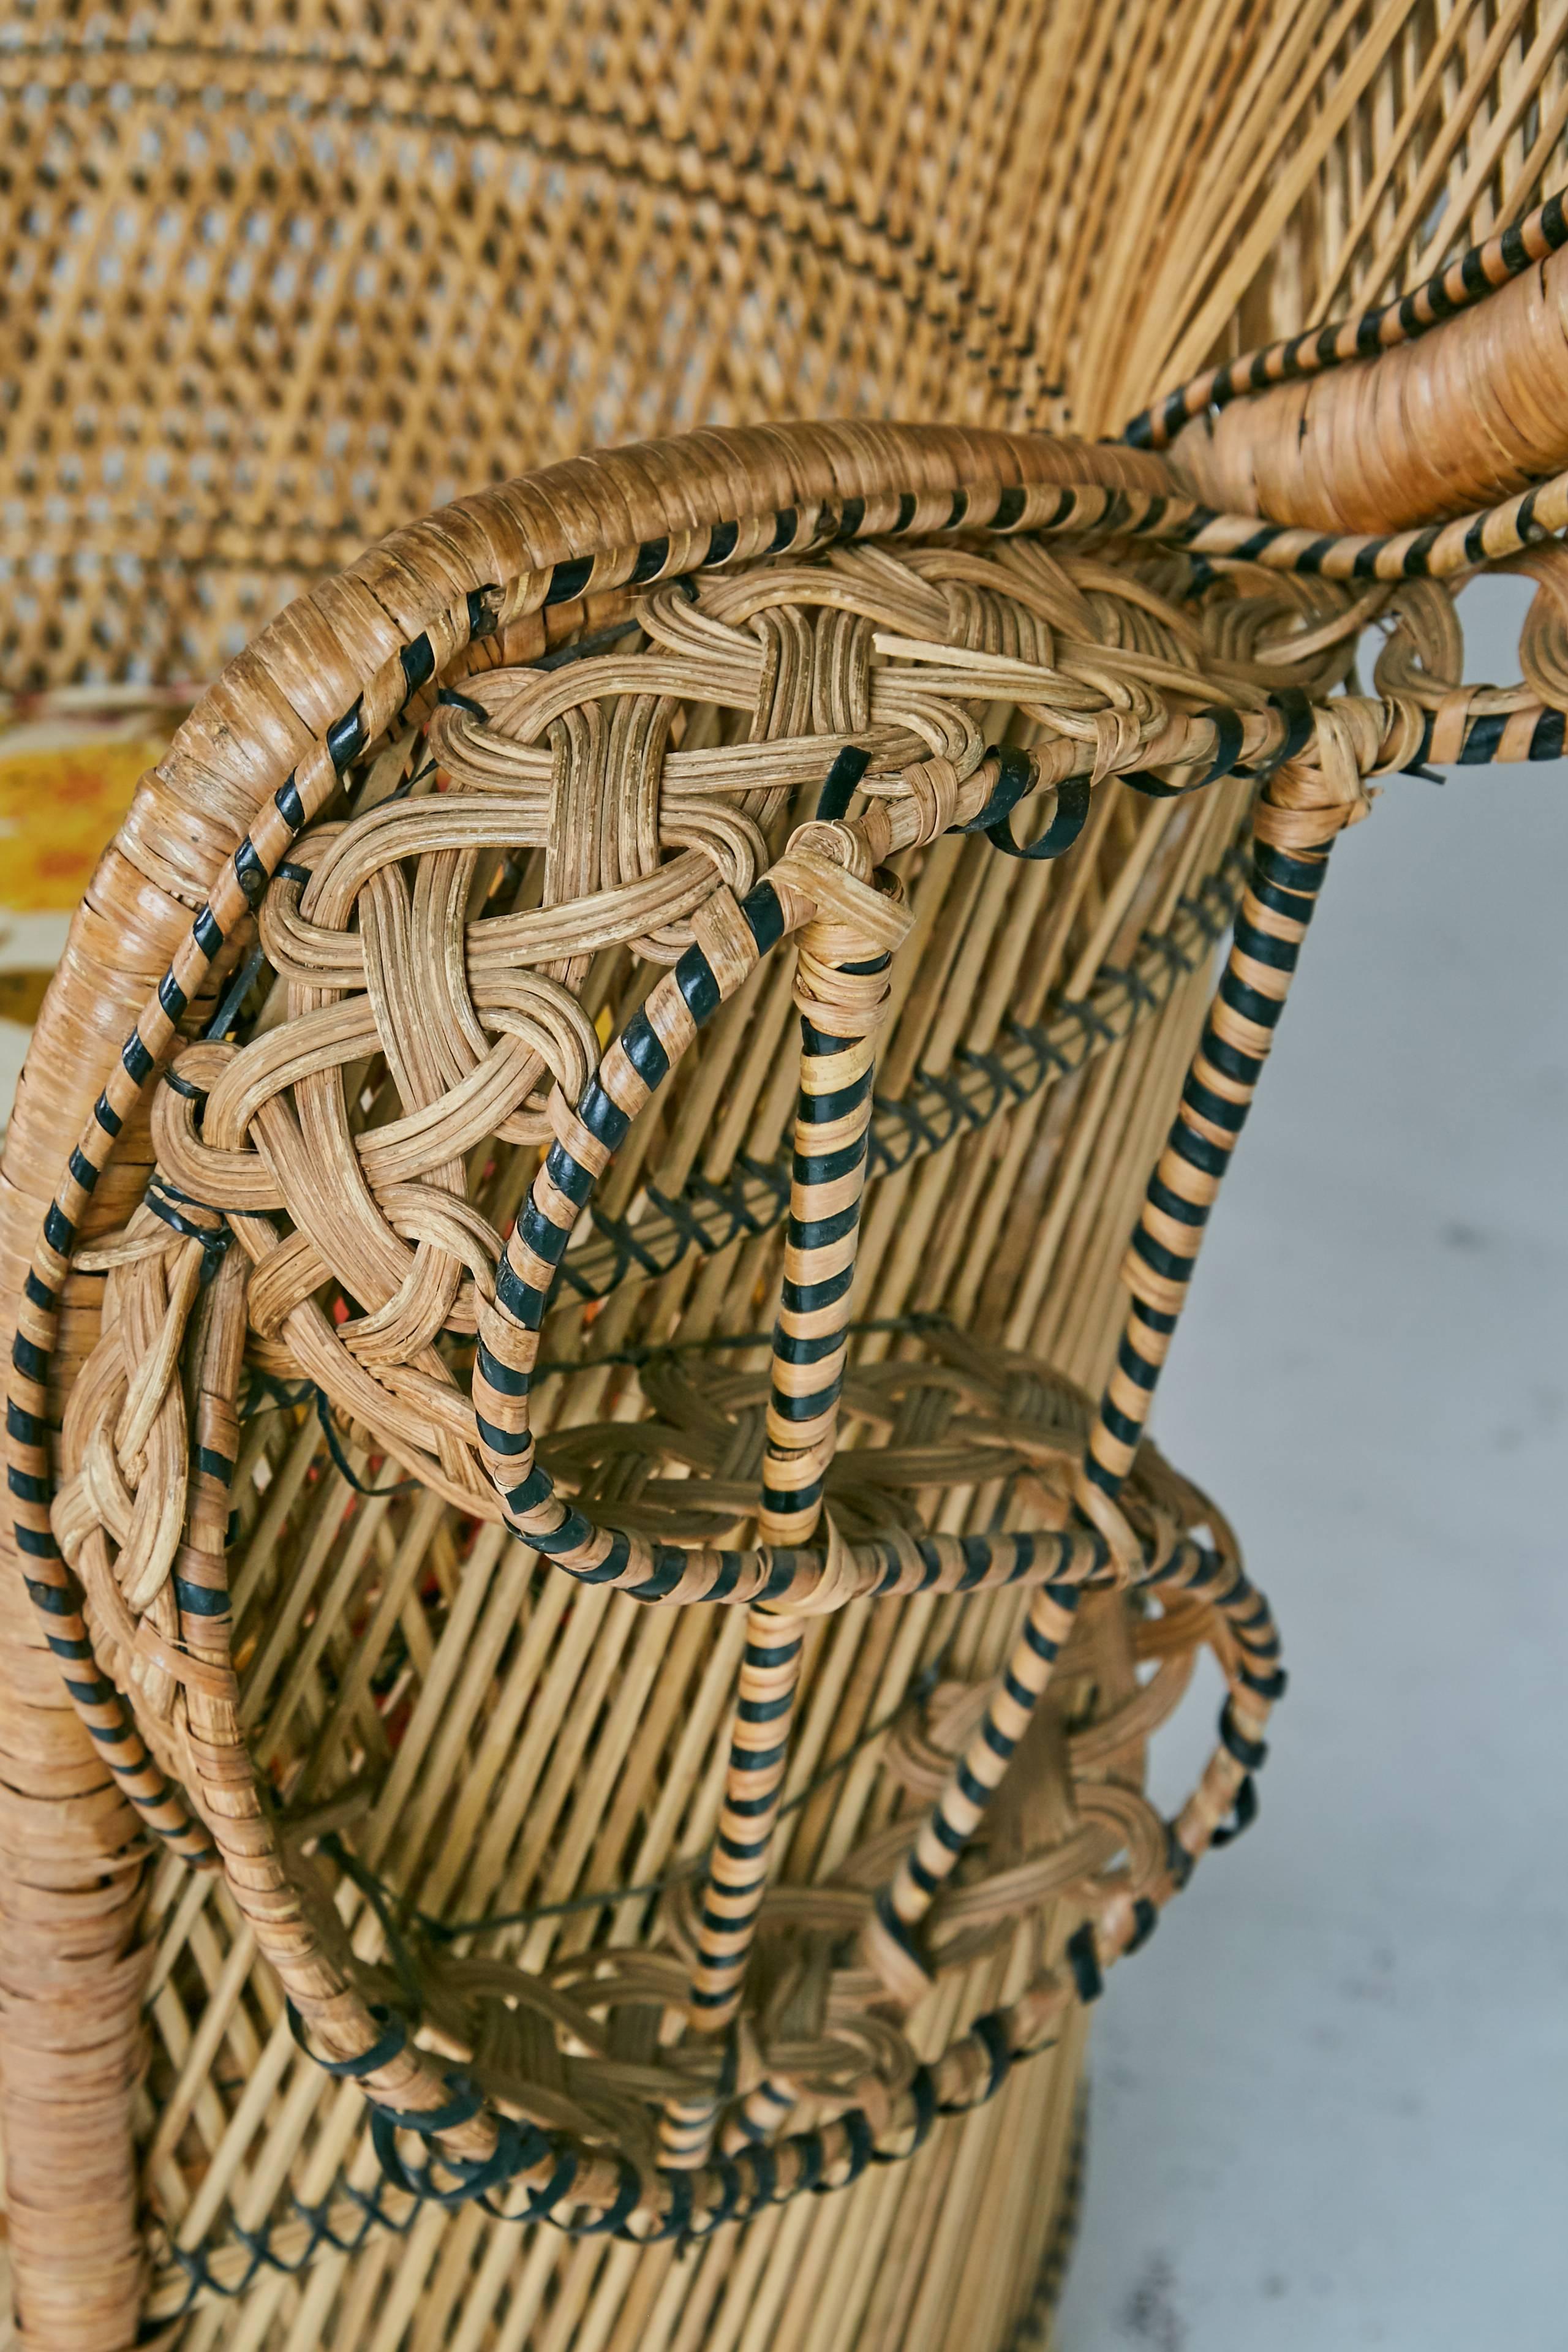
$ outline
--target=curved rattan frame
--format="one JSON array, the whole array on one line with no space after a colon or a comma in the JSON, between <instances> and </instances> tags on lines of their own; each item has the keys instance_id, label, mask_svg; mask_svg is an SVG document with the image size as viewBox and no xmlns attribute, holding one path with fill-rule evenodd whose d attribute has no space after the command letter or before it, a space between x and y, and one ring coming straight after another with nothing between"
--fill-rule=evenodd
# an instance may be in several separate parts
<instances>
[{"instance_id":1,"label":"curved rattan frame","mask_svg":"<svg viewBox=\"0 0 1568 2352\"><path fill-rule=\"evenodd\" d=\"M592 615L598 597L768 551L944 530L1138 535L1194 554L1379 583L1446 575L1514 554L1568 522L1568 477L1556 475L1487 510L1388 536L1335 535L1215 513L1186 498L1155 457L992 434L864 425L715 434L582 461L464 502L394 538L287 613L211 689L139 798L96 893L121 923L120 957L89 961L80 926L40 1033L72 1039L47 1103L35 1088L18 1111L15 1162L26 1199L49 1200L19 1307L9 1428L17 1538L47 1644L68 1661L92 1655L73 1577L58 1558L49 1523L48 1385L61 1289L89 1204L113 1192L112 1149L220 962L224 945L352 761L401 717L468 672L474 646L499 634L515 658ZM1502 723L1480 700L1448 696L1438 711L1389 698L1312 730L1287 696L1267 711L1204 710L1142 754L1151 766L1211 777L1243 763L1276 777L1265 806L1260 857L1206 1044L1190 1131L1223 1156L1238 1130L1295 960L1329 840L1362 807L1360 778L1430 757L1553 756L1563 724L1552 704L1516 699ZM1071 1550L1074 1571L1131 1573L1117 1498L1191 1270L1197 1223L1172 1202L1206 1210L1219 1172L1173 1146L1145 1208L1131 1338L1092 1437L1077 1500L1093 1534ZM475 2196L510 2178L562 2198L558 2158L447 2087L325 1979L301 2004L336 2066L364 2078L399 2121L439 2143L452 2195ZM1068 787L1091 762L1070 747L1019 781L1003 760L983 761L942 790L819 827L782 880L799 896L799 924L858 911L858 946L884 944L862 898L878 861L949 824L1003 832L1023 791ZM118 1785L144 1822L195 1860L207 1851L111 1691L93 1678L73 1691L89 1736L114 1747ZM591 2155L571 2176L572 2199L646 2236L734 2207L725 2179L659 2189ZM483 1381L479 1400L507 1511L531 1539L600 1569L610 1557L545 1495L504 1483L527 1421L509 1420L509 1384ZM80 2037L68 2163L79 2158L84 2116L108 2127L110 2174L122 2167L122 2059L130 2010L121 1990L113 2021L96 2015ZM40 1954L106 1853L132 1851L129 1823L90 1821L47 1884L28 1929ZM1267 1675L1224 1743L1211 1828L1230 1807L1259 1745ZM670 1042L724 979L704 950L698 964L660 985ZM508 1313L503 1289L485 1346L502 1374L526 1370L530 1311ZM798 2187L865 2159L854 2126L799 2159ZM514 1298L546 1286L555 1259L522 1238L508 1254ZM36 1785L68 1787L85 1752L50 1727ZM918 1872L893 1889L883 1927L906 1944L926 1893ZM898 2130L922 2137L930 2104L952 2104L944 2083L914 2091ZM963 2080L999 2063L984 2032L953 2063ZM96 1905L113 1948L130 1912L113 1891ZM773 908L741 910L758 952L782 903L774 882ZM543 1241L557 1173L536 1189L533 1243ZM121 2281L136 2260L121 2231L102 2268ZM829 1550L801 1569L806 1587L840 1571ZM625 1052L624 1109L635 1108L645 1079ZM1009 2053L1030 2045L1034 2014L1006 2030ZM32 2148L13 2132L24 2210ZM755 1598L799 1600L764 1570ZM637 1557L626 1571L633 1591L662 1574ZM719 950L744 961L745 940L731 922ZM1039 1612L1032 1612L1037 1648L1055 1637ZM146 1001L142 975L168 963Z\"/></svg>"}]
</instances>

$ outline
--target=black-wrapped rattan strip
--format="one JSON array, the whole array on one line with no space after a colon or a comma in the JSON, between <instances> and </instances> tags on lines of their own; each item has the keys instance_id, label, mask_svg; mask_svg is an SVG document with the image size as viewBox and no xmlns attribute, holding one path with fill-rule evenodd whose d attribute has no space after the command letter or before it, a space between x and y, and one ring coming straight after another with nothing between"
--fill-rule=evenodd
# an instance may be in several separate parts
<instances>
[{"instance_id":1,"label":"black-wrapped rattan strip","mask_svg":"<svg viewBox=\"0 0 1568 2352\"><path fill-rule=\"evenodd\" d=\"M1121 437L1131 447L1163 450L1190 418L1278 383L1298 381L1353 360L1368 358L1413 340L1472 306L1568 244L1568 215L1563 193L1550 197L1522 222L1510 226L1443 267L1418 288L1396 299L1262 347L1202 371L1129 421Z\"/></svg>"},{"instance_id":2,"label":"black-wrapped rattan strip","mask_svg":"<svg viewBox=\"0 0 1568 2352\"><path fill-rule=\"evenodd\" d=\"M848 2110L826 2129L796 2134L771 2147L750 2144L736 2155L712 2158L708 2169L725 2185L721 2211L704 2214L700 2226L637 2234L619 2221L607 2231L603 2221L569 2221L572 2155L560 2137L527 2124L512 2126L511 2172L499 2166L489 2186L436 2187L420 2177L426 2168L390 2168L368 2194L342 2180L321 2201L308 2204L291 2193L292 2213L248 2229L235 2222L216 2246L170 2247L168 2270L149 2296L149 2317L165 2322L181 2316L205 2292L229 2301L240 2297L263 2268L295 2275L323 2248L355 2252L377 2228L405 2233L426 2201L455 2205L478 2202L494 2218L527 2224L546 2221L567 2236L609 2235L626 2244L650 2245L668 2236L695 2244L728 2221L743 2221L804 2193L820 2193L827 2172L848 2158L847 2187L872 2164L900 2163L918 2153L936 2118L974 2113L1002 2090L1014 2066L1056 2045L1055 2033L1025 2047L1009 2041L1010 2011L999 2009L976 2018L960 2040L978 2044L988 2063L975 2097L937 2103L930 2068L922 2066L899 2105L914 2111L898 2115L886 2137L910 2141L906 2147L882 2147L870 2117L862 2109ZM495 2193L525 2167L553 2156L554 2172L543 2193L511 2212L493 2201ZM669 2187L675 2209L690 2210L691 2175L668 2170L658 2176ZM795 2177L779 2190L779 2155L787 2154ZM273 2242L295 2216L303 2226L279 2247ZM406 2211L395 2215L384 2203L388 2194L410 2200ZM847 2147L836 2147L831 2134L841 2133Z\"/></svg>"},{"instance_id":3,"label":"black-wrapped rattan strip","mask_svg":"<svg viewBox=\"0 0 1568 2352\"><path fill-rule=\"evenodd\" d=\"M1287 857L1268 837L1277 824L1270 784L1258 807L1250 879L1237 915L1233 942L1192 1066L1170 1142L1150 1183L1128 1261L1133 1295L1122 1351L1089 1433L1079 1488L1080 1524L1100 1526L1114 1510L1142 1438L1153 1391L1184 1306L1206 1219L1226 1170L1284 1006L1341 814L1335 811L1313 850ZM982 1822L1047 1687L1079 1608L1082 1586L1075 1577L1038 1587L987 1708L878 1900L878 1917L889 1940L918 1961L924 1922ZM1226 1595L1218 1599L1238 1640L1238 1685L1267 1706L1283 1694L1277 1646L1260 1596L1256 1623ZM1237 1732L1228 1699L1220 1724L1222 1744L1243 1767L1262 1744ZM1298 732L1310 726L1310 714L1297 714Z\"/></svg>"},{"instance_id":4,"label":"black-wrapped rattan strip","mask_svg":"<svg viewBox=\"0 0 1568 2352\"><path fill-rule=\"evenodd\" d=\"M879 1540L849 1547L847 1570L826 1547L662 1543L599 1517L563 1493L535 1444L530 1398L543 1321L555 1295L567 1242L616 1151L706 1024L785 935L784 913L774 881L765 878L732 911L719 960L696 943L667 971L612 1042L536 1174L496 1271L493 1298L479 1302L472 1386L481 1466L497 1492L505 1525L554 1565L584 1583L655 1606L698 1601L797 1611L839 1605L852 1596L924 1591L972 1592L1025 1581L1072 1595L1110 1569L1110 1547L1094 1527L921 1539L909 1553ZM1172 1576L1182 1588L1205 1579L1202 1548L1184 1538L1143 1571ZM856 883L859 933L873 939L881 916L878 892ZM826 1310L830 1297L802 1301ZM774 871L784 887L787 856Z\"/></svg>"},{"instance_id":5,"label":"black-wrapped rattan strip","mask_svg":"<svg viewBox=\"0 0 1568 2352\"><path fill-rule=\"evenodd\" d=\"M1061 1001L1043 1023L1027 1026L1009 1023L1002 1041L983 1053L960 1048L953 1071L937 1078L922 1072L902 1097L875 1097L868 1149L868 1177L890 1174L1034 1097L1046 1085L1076 1070L1167 1001L1177 982L1195 971L1226 930L1238 903L1247 861L1239 845L1194 892L1181 898L1176 918L1165 930L1145 936L1126 971L1105 965L1089 998ZM790 1181L788 1151L766 1163L742 1156L729 1180L715 1182L696 1172L674 1199L649 1187L647 1209L635 1226L590 1207L592 1236L565 1255L559 1269L564 1293L585 1301L604 1297L629 1278L663 1276L693 1248L708 1255L779 1225L786 1213Z\"/></svg>"}]
</instances>

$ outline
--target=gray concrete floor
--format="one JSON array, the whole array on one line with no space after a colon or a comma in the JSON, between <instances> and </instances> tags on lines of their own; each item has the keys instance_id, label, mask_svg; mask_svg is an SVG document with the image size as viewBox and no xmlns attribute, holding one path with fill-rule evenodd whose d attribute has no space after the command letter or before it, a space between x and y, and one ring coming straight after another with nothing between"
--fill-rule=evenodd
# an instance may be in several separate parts
<instances>
[{"instance_id":1,"label":"gray concrete floor","mask_svg":"<svg viewBox=\"0 0 1568 2352\"><path fill-rule=\"evenodd\" d=\"M1376 2345L1408 2352L1557 2352L1568 2344L1568 1820L1563 1731L1568 1610L1562 1526L1568 1382L1568 766L1454 772L1445 788L1401 778L1339 846L1275 1055L1214 1225L1155 1417L1159 1441L1231 1514L1282 1623L1292 1688L1276 1716L1259 1822L1239 1845L1209 1860L1147 1950L1113 1973L1096 2023L1088 2211L1060 2323L1061 2352L1300 2352ZM1510 680L1526 583L1489 581L1465 598L1468 677ZM1162 1791L1181 1788L1213 1724L1210 1707L1163 1737Z\"/></svg>"}]
</instances>

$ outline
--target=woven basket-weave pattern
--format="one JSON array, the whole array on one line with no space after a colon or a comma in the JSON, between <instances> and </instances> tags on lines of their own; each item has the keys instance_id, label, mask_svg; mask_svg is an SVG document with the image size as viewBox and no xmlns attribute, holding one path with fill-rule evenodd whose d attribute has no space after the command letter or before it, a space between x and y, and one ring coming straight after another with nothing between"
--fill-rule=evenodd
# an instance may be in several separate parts
<instances>
[{"instance_id":1,"label":"woven basket-weave pattern","mask_svg":"<svg viewBox=\"0 0 1568 2352\"><path fill-rule=\"evenodd\" d=\"M0 53L10 215L0 354L0 467L10 566L0 577L0 679L9 688L103 674L206 678L291 594L379 534L452 496L585 447L713 422L862 415L1115 432L1142 400L1210 357L1406 287L1562 183L1568 95L1560 8L1546 0L1331 8L1324 0L1141 0L846 11L816 0L780 8L444 5L382 16L310 6L225 16L166 1L100 16L85 39L39 12Z\"/></svg>"},{"instance_id":2,"label":"woven basket-weave pattern","mask_svg":"<svg viewBox=\"0 0 1568 2352\"><path fill-rule=\"evenodd\" d=\"M207 2347L994 2347L1038 2338L1077 2197L1083 2008L1206 1853L1251 1820L1279 1650L1224 1517L1142 1441L1150 1396L1339 831L1402 768L1560 753L1568 675L1560 593L1568 222L1549 204L1567 120L1558 10L1228 5L947 16L444 16L374 32L324 20L212 30L175 13L0 52L15 117L7 514L26 545L2 579L8 680L224 674L148 780L79 916L17 1103L4 1196L19 1577L4 1595L5 2114L26 2343L121 2352L142 2325ZM1466 688L1447 583L1489 561L1538 573L1518 687ZM1144 1794L1147 1744L1207 1647L1229 1692L1213 1758L1167 1822ZM504 478L589 444L709 419L753 426ZM942 415L945 429L754 426L798 414ZM1180 376L1112 451L1039 431L1111 428ZM1369 692L1350 667L1370 622L1390 632ZM349 568L366 538L488 482Z\"/></svg>"}]
</instances>

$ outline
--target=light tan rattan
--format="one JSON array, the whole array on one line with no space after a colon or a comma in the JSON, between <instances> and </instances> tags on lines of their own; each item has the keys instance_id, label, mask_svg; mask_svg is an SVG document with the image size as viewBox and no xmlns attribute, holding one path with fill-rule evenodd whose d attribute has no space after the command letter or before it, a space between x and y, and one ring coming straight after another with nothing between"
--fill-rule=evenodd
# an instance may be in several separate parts
<instances>
[{"instance_id":1,"label":"light tan rattan","mask_svg":"<svg viewBox=\"0 0 1568 2352\"><path fill-rule=\"evenodd\" d=\"M1562 750L1563 440L1520 422L1512 319L1560 238L1552 206L1459 278L1500 287L1451 323L1350 331L1301 392L1275 358L1163 401L1119 448L952 425L757 427L607 453L478 492L325 577L358 538L310 465L375 441L380 387L296 404L225 516L165 508L145 538L148 646L202 667L244 615L318 578L198 702L105 858L40 1021L6 1152L5 1295L18 1337L10 1445L23 1570L4 1593L5 2094L14 2256L26 2344L120 2349L143 2323L185 2346L931 2347L1034 2341L1073 2168L1083 2006L1213 1841L1246 1825L1279 1675L1273 1631L1222 1517L1141 1439L1200 1234L1269 1044L1332 837L1403 767ZM881 143L856 60L905 68L836 30L780 70L837 79L838 143L806 189L798 104L778 156L605 98L649 65L600 57L596 109L447 48L430 68L389 48L340 110L347 56L102 44L140 122L158 89L212 89L198 169L258 171L246 124L414 173L547 152L544 202L593 278L606 418L828 406L1110 424L1236 319L1266 334L1331 294L1382 292L1446 186L1453 236L1521 215L1562 131L1546 17L1236 7L1044 17L1020 76L1000 37L952 37L924 139ZM1523 437L1434 489L1401 441L1347 433L1362 381L1448 387L1484 373ZM1539 573L1518 688L1465 688L1448 587L1481 561ZM1207 1645L1229 1685L1215 1756L1169 1825L1142 1795L1145 1747ZM1317 507L1283 487L1279 413L1309 397L1348 473ZM55 678L89 661L78 528L66 578L25 658ZM977 94L1001 79L1033 129L1034 179L965 144ZM493 247L465 180L444 215L438 288L483 289ZM704 254L697 394L648 339ZM365 516L390 520L438 477L414 425ZM64 85L48 46L5 63L58 147ZM786 357L731 290L735 253L804 328ZM413 328L405 376L449 391L465 330ZM708 29L668 68L687 93L748 85ZM517 425L528 455L593 436L590 399ZM47 456L50 367L33 353L28 432ZM357 184L331 213L373 253L375 205ZM595 208L599 184L642 190L638 231ZM1370 694L1350 674L1370 623L1390 632ZM1212 1005L1209 948L1235 911L1237 940ZM236 381L196 338L188 382ZM131 605L93 607L123 649Z\"/></svg>"},{"instance_id":2,"label":"light tan rattan","mask_svg":"<svg viewBox=\"0 0 1568 2352\"><path fill-rule=\"evenodd\" d=\"M116 674L205 681L292 595L384 532L458 494L590 447L715 423L862 415L1112 434L1142 402L1215 359L1417 285L1440 262L1510 225L1568 177L1563 0L1043 0L878 9L581 1L527 11L464 0L391 13L302 4L212 13L159 0L101 10L89 31L60 12L24 12L0 58L6 119L4 524L16 569L0 582L0 690Z\"/></svg>"}]
</instances>

